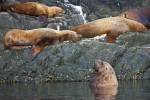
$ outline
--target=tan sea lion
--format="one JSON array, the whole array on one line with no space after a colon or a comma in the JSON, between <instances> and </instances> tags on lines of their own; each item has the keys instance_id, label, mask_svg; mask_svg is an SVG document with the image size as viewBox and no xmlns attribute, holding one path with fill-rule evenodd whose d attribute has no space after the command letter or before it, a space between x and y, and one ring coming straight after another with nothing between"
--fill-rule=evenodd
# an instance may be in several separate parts
<instances>
[{"instance_id":1,"label":"tan sea lion","mask_svg":"<svg viewBox=\"0 0 150 100\"><path fill-rule=\"evenodd\" d=\"M115 72L113 68L109 63L99 60L98 61L97 59L96 64L94 68L94 72L92 76L91 77L89 87L90 85L91 90L95 97L95 100L111 100L112 98L114 99L117 94L118 83Z\"/></svg>"},{"instance_id":2,"label":"tan sea lion","mask_svg":"<svg viewBox=\"0 0 150 100\"><path fill-rule=\"evenodd\" d=\"M18 13L23 14L34 16L41 16L54 17L64 12L64 10L60 7L54 6L50 7L46 5L40 3L34 2L27 2L25 3L20 3L14 4L7 6L7 7L6 9L11 11L14 12Z\"/></svg>"},{"instance_id":3,"label":"tan sea lion","mask_svg":"<svg viewBox=\"0 0 150 100\"><path fill-rule=\"evenodd\" d=\"M150 28L150 8L138 8L134 9L131 9L126 11L122 13L121 12L121 16L122 16L129 19L137 21L141 23L147 27L148 28Z\"/></svg>"},{"instance_id":4,"label":"tan sea lion","mask_svg":"<svg viewBox=\"0 0 150 100\"><path fill-rule=\"evenodd\" d=\"M76 32L68 30L58 31L53 29L47 28L39 28L37 29L28 30L14 29L9 31L4 35L3 40L4 48L7 49L21 49L27 47L32 46L32 58L33 58L42 51L43 51L43 50L46 46L51 45L58 43L60 43L64 41L74 41L79 40L81 36L77 34L76 33Z\"/></svg>"},{"instance_id":5,"label":"tan sea lion","mask_svg":"<svg viewBox=\"0 0 150 100\"><path fill-rule=\"evenodd\" d=\"M93 87L97 87L95 88L100 87L115 86L118 86L118 83L115 72L113 68L109 63L99 60L98 61L97 59L96 64L94 68L94 73L90 81L90 86Z\"/></svg>"},{"instance_id":6,"label":"tan sea lion","mask_svg":"<svg viewBox=\"0 0 150 100\"><path fill-rule=\"evenodd\" d=\"M77 32L77 33L82 35L83 38L90 38L94 37L98 35L107 34L107 42L112 43L114 43L117 37L121 34L125 32L130 32L128 31L135 32L142 32L146 30L146 27L142 24L136 21L135 21L128 19L118 16L116 17L111 17L99 19L88 23L77 26L71 28L71 30Z\"/></svg>"}]
</instances>

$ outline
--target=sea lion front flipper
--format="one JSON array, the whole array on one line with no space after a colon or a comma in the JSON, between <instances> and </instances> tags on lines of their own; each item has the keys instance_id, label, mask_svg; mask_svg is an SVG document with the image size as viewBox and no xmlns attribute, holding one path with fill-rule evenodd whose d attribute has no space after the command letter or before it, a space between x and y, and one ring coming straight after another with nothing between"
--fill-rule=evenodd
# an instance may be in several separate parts
<instances>
[{"instance_id":1,"label":"sea lion front flipper","mask_svg":"<svg viewBox=\"0 0 150 100\"><path fill-rule=\"evenodd\" d=\"M33 61L38 55L42 50L43 52L44 47L36 46L32 46L32 51L30 56L30 60L32 60Z\"/></svg>"},{"instance_id":2,"label":"sea lion front flipper","mask_svg":"<svg viewBox=\"0 0 150 100\"><path fill-rule=\"evenodd\" d=\"M119 35L115 35L107 34L107 35L106 39L108 43L115 43L116 40Z\"/></svg>"}]
</instances>

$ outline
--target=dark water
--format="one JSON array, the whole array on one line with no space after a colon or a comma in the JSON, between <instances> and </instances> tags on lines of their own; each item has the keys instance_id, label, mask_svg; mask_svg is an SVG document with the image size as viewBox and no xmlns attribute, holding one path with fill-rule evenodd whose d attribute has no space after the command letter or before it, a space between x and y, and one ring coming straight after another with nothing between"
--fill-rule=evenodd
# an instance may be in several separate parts
<instances>
[{"instance_id":1,"label":"dark water","mask_svg":"<svg viewBox=\"0 0 150 100\"><path fill-rule=\"evenodd\" d=\"M88 86L88 82L53 82L55 83L37 84L15 84L11 85L7 84L1 84L0 87L0 100L95 100L95 99ZM116 96L110 97L107 95L105 99L104 97L103 99L100 97L97 99L96 100L134 100L150 100L150 81L122 81L120 82L119 83L118 93ZM105 97L105 95L103 96Z\"/></svg>"}]
</instances>

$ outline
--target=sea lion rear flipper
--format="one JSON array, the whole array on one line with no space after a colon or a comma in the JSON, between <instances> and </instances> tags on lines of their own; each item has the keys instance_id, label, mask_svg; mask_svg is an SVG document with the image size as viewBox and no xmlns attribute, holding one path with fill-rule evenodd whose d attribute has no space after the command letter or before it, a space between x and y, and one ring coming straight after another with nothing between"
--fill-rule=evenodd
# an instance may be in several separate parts
<instances>
[{"instance_id":1,"label":"sea lion rear flipper","mask_svg":"<svg viewBox=\"0 0 150 100\"><path fill-rule=\"evenodd\" d=\"M43 51L44 48L39 46L33 46L32 49L31 55L29 57L31 58L29 59L33 61L38 55L41 51Z\"/></svg>"}]
</instances>

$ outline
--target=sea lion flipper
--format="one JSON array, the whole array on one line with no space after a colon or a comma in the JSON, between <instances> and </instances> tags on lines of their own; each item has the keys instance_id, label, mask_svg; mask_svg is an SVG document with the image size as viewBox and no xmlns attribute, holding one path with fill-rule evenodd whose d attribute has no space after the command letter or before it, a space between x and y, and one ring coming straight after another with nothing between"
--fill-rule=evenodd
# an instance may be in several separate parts
<instances>
[{"instance_id":1,"label":"sea lion flipper","mask_svg":"<svg viewBox=\"0 0 150 100\"><path fill-rule=\"evenodd\" d=\"M31 50L30 60L32 60L33 61L38 55L41 51L43 51L44 48L39 46L32 46L32 52Z\"/></svg>"},{"instance_id":2,"label":"sea lion flipper","mask_svg":"<svg viewBox=\"0 0 150 100\"><path fill-rule=\"evenodd\" d=\"M107 34L107 35L106 39L108 43L115 43L116 40L119 35L115 35Z\"/></svg>"}]
</instances>

